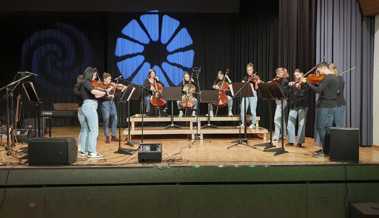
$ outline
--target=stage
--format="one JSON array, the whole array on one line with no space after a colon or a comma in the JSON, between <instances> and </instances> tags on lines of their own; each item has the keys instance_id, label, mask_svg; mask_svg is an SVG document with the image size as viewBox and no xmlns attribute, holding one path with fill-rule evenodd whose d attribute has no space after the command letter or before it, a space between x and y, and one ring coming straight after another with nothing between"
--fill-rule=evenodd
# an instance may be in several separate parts
<instances>
[{"instance_id":1,"label":"stage","mask_svg":"<svg viewBox=\"0 0 379 218\"><path fill-rule=\"evenodd\" d=\"M330 161L328 157L313 157L311 153L319 148L314 145L312 138L307 138L303 148L299 148L295 146L285 146L288 153L276 156L271 152L263 151L263 147L258 147L254 148L252 146L265 142L262 138L260 138L255 135L249 135L249 143L250 147L244 145L240 145L229 147L238 139L238 135L208 135L202 140L191 140L187 135L157 136L145 136L144 143L161 143L163 147L162 162L151 164L139 164L137 158L137 152L132 151L138 147L139 138L134 137L135 146L128 146L122 141L122 148L131 149L131 155L121 154L117 153L119 142L113 142L110 144L105 144L102 128L100 131L97 148L100 153L104 155L104 159L100 160L90 160L86 158L79 158L73 166L92 166L137 167L141 166L145 167L150 166L234 166L275 165L340 165L345 163ZM27 144L17 144L14 156L7 156L3 146L1 149L0 164L4 167L29 167L27 163ZM360 147L360 164L379 164L379 146ZM79 131L79 127L61 127L52 129L52 137L78 137Z\"/></svg>"}]
</instances>

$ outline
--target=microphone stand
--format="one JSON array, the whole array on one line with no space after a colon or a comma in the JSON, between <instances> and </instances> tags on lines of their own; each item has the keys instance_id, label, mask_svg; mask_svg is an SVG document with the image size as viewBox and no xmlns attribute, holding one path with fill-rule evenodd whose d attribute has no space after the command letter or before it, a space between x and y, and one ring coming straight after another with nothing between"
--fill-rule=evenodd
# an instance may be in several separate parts
<instances>
[{"instance_id":1,"label":"microphone stand","mask_svg":"<svg viewBox=\"0 0 379 218\"><path fill-rule=\"evenodd\" d=\"M200 109L201 95L201 90L199 80L199 75L201 71L201 68L194 68L193 71L193 75L192 77L196 79L196 81L198 92L197 90L198 98L196 112L196 131L192 144L194 144L197 140L201 140L201 137L199 131L199 125L200 127L199 120Z\"/></svg>"}]
</instances>

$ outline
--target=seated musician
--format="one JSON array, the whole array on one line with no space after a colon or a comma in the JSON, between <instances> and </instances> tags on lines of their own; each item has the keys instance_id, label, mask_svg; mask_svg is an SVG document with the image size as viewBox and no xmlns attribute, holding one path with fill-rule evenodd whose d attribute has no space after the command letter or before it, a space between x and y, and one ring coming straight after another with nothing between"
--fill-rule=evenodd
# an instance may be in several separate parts
<instances>
[{"instance_id":1,"label":"seated musician","mask_svg":"<svg viewBox=\"0 0 379 218\"><path fill-rule=\"evenodd\" d=\"M116 106L114 100L116 90L120 90L122 91L126 90L127 86L120 84L116 84L112 82L112 78L111 74L107 73L103 73L103 82L105 86L106 87L110 90L110 94L102 99L101 104L101 109L103 120L104 131L105 137L105 143L109 144L111 140L114 141L118 141L117 136L116 138L117 132L117 111ZM112 137L110 139L109 126L111 120L111 126L112 134L111 132Z\"/></svg>"},{"instance_id":2,"label":"seated musician","mask_svg":"<svg viewBox=\"0 0 379 218\"><path fill-rule=\"evenodd\" d=\"M303 82L304 80L304 75L298 68L293 72L294 81L289 82L289 107L288 124L287 128L288 134L288 145L297 145L298 147L302 147L302 145L305 141L305 132L307 113L308 110L310 89L307 83ZM298 128L296 135L296 123Z\"/></svg>"},{"instance_id":3,"label":"seated musician","mask_svg":"<svg viewBox=\"0 0 379 218\"><path fill-rule=\"evenodd\" d=\"M217 77L213 84L212 88L218 90L219 90L218 102L215 106L220 107L227 106L228 110L228 116L233 116L232 110L233 106L233 98L230 96L234 96L234 93L230 78L222 71L220 69L217 74ZM213 109L213 105L210 105L210 116L214 116ZM223 100L223 98L221 95L225 95Z\"/></svg>"},{"instance_id":4,"label":"seated musician","mask_svg":"<svg viewBox=\"0 0 379 218\"><path fill-rule=\"evenodd\" d=\"M183 81L181 86L182 94L182 99L178 101L177 100L177 105L179 112L179 116L181 117L187 108L188 109L192 109L192 116L196 116L196 111L198 107L198 100L196 97L197 87L191 76L189 72L184 72Z\"/></svg>"},{"instance_id":5,"label":"seated musician","mask_svg":"<svg viewBox=\"0 0 379 218\"><path fill-rule=\"evenodd\" d=\"M151 104L151 100L154 93L158 92L158 90L156 90L156 84L158 84L163 87L165 86L160 82L158 76L157 78L156 73L153 69L149 69L149 71L147 77L144 81L143 85L145 89L144 92L144 105L146 113L150 114L151 112L152 105Z\"/></svg>"}]
</instances>

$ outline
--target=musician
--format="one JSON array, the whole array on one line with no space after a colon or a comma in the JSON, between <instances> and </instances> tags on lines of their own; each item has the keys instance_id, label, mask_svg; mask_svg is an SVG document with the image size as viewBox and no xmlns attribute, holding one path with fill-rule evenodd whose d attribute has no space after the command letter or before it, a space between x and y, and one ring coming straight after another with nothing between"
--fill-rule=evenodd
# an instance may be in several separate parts
<instances>
[{"instance_id":1,"label":"musician","mask_svg":"<svg viewBox=\"0 0 379 218\"><path fill-rule=\"evenodd\" d=\"M97 140L98 134L98 116L97 111L98 103L98 99L106 96L106 91L102 91L97 89L92 85L92 81L96 80L97 76L97 68L87 67L83 74L83 82L79 89L82 102L78 116L81 125L80 134L80 144L79 151L82 156L86 155L90 158L99 159L103 157L101 154L96 151Z\"/></svg>"},{"instance_id":2,"label":"musician","mask_svg":"<svg viewBox=\"0 0 379 218\"><path fill-rule=\"evenodd\" d=\"M103 120L104 131L105 139L105 143L109 144L111 140L112 141L118 141L118 138L116 137L117 133L117 118L118 120L117 114L116 103L115 105L114 99L116 90L120 90L121 92L125 91L127 87L125 85L112 83L112 78L111 74L105 72L104 74L103 72L103 82L105 86L109 88L110 94L101 99L101 108ZM110 138L109 126L111 120L111 134L112 136Z\"/></svg>"},{"instance_id":3,"label":"musician","mask_svg":"<svg viewBox=\"0 0 379 218\"><path fill-rule=\"evenodd\" d=\"M222 89L224 87L222 86L228 87L226 91L227 103L228 112L228 116L233 116L232 110L233 106L233 100L232 96L234 95L233 87L232 86L231 81L229 78L223 71L219 70L217 74L217 77L213 84L212 88L218 90ZM210 106L210 116L214 116L213 110L213 106L211 103ZM219 104L216 106L220 106Z\"/></svg>"},{"instance_id":4,"label":"musician","mask_svg":"<svg viewBox=\"0 0 379 218\"><path fill-rule=\"evenodd\" d=\"M192 110L192 116L196 116L196 111L198 107L198 99L196 98L197 86L191 76L189 72L185 71L187 72L184 72L183 79L181 87L182 93L182 99L177 101L177 105L179 112L179 116L182 117L184 112L185 106L185 101L191 101L186 103L192 104L193 105Z\"/></svg>"},{"instance_id":5,"label":"musician","mask_svg":"<svg viewBox=\"0 0 379 218\"><path fill-rule=\"evenodd\" d=\"M299 147L301 147L305 140L305 134L306 120L309 102L308 103L310 89L307 83L303 82L304 80L304 75L298 68L293 72L294 81L289 82L289 110L287 130L288 134L288 145L292 145L296 144ZM296 130L296 120L298 128L297 135L295 134Z\"/></svg>"},{"instance_id":6,"label":"musician","mask_svg":"<svg viewBox=\"0 0 379 218\"><path fill-rule=\"evenodd\" d=\"M260 79L256 80L253 78L256 76L253 63L248 63L246 66L246 74L241 81L242 83L249 82L253 93L253 96L247 97L243 97L241 101L240 108L240 114L241 120L242 122L241 127L243 127L245 122L245 114L250 107L251 119L251 124L248 128L255 128L257 127L256 116L256 111L258 99L257 93L259 80ZM246 108L245 105L245 101L246 103Z\"/></svg>"},{"instance_id":7,"label":"musician","mask_svg":"<svg viewBox=\"0 0 379 218\"><path fill-rule=\"evenodd\" d=\"M160 79L156 76L156 72L152 69L149 69L148 75L146 79L144 81L143 85L145 89L144 104L146 109L146 113L150 114L151 112L151 107L150 100L153 94L156 91L153 84L158 83L163 86L165 86L158 80Z\"/></svg>"},{"instance_id":8,"label":"musician","mask_svg":"<svg viewBox=\"0 0 379 218\"><path fill-rule=\"evenodd\" d=\"M345 83L343 75L338 72L336 64L332 63L328 65L330 69L337 77L338 83L338 89L336 101L337 103L336 111L335 124L336 127L345 127L346 106L346 101L344 97L344 91Z\"/></svg>"},{"instance_id":9,"label":"musician","mask_svg":"<svg viewBox=\"0 0 379 218\"><path fill-rule=\"evenodd\" d=\"M287 108L287 99L279 100L281 99L276 99L275 101L276 105L274 117L274 122L275 126L274 131L273 141L277 141L281 138L286 136L286 128L283 128L284 129L284 133L282 133L282 117L286 115L282 114L282 103L283 101L283 105L284 113L286 113L285 112ZM285 96L288 94L288 72L286 68L280 67L276 69L276 77L272 80L277 82L278 83L280 88ZM284 126L286 126L286 121L284 121Z\"/></svg>"},{"instance_id":10,"label":"musician","mask_svg":"<svg viewBox=\"0 0 379 218\"><path fill-rule=\"evenodd\" d=\"M329 128L333 126L333 122L335 121L336 113L337 99L337 95L339 87L338 79L332 70L330 70L328 64L324 63L318 64L317 71L322 75L324 75L324 79L320 81L319 85L316 85L309 83L310 88L314 91L319 94L316 111L317 115L317 122L316 126L322 148L322 149L315 151L315 155L321 155L323 151L326 155L327 151L325 145L325 135L329 132Z\"/></svg>"}]
</instances>

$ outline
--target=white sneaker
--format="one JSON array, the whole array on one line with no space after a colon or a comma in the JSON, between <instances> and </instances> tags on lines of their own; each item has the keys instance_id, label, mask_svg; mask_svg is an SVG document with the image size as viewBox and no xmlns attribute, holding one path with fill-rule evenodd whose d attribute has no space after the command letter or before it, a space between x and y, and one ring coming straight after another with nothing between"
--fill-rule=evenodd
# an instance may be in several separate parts
<instances>
[{"instance_id":1,"label":"white sneaker","mask_svg":"<svg viewBox=\"0 0 379 218\"><path fill-rule=\"evenodd\" d=\"M85 152L79 151L78 156L80 158L86 158L88 154Z\"/></svg>"},{"instance_id":2,"label":"white sneaker","mask_svg":"<svg viewBox=\"0 0 379 218\"><path fill-rule=\"evenodd\" d=\"M99 159L103 159L104 157L102 154L98 153L89 153L88 156L88 158Z\"/></svg>"},{"instance_id":3,"label":"white sneaker","mask_svg":"<svg viewBox=\"0 0 379 218\"><path fill-rule=\"evenodd\" d=\"M230 112L229 111L228 116L233 116L233 114L234 113Z\"/></svg>"},{"instance_id":4,"label":"white sneaker","mask_svg":"<svg viewBox=\"0 0 379 218\"><path fill-rule=\"evenodd\" d=\"M192 116L196 116L196 111L192 111Z\"/></svg>"},{"instance_id":5,"label":"white sneaker","mask_svg":"<svg viewBox=\"0 0 379 218\"><path fill-rule=\"evenodd\" d=\"M244 128L244 124L242 124L237 127L241 128Z\"/></svg>"},{"instance_id":6,"label":"white sneaker","mask_svg":"<svg viewBox=\"0 0 379 218\"><path fill-rule=\"evenodd\" d=\"M249 127L250 129L257 128L256 124L251 124Z\"/></svg>"},{"instance_id":7,"label":"white sneaker","mask_svg":"<svg viewBox=\"0 0 379 218\"><path fill-rule=\"evenodd\" d=\"M213 111L210 111L210 117L214 117L214 115Z\"/></svg>"},{"instance_id":8,"label":"white sneaker","mask_svg":"<svg viewBox=\"0 0 379 218\"><path fill-rule=\"evenodd\" d=\"M183 111L180 110L179 113L179 117L182 117L183 115Z\"/></svg>"}]
</instances>

